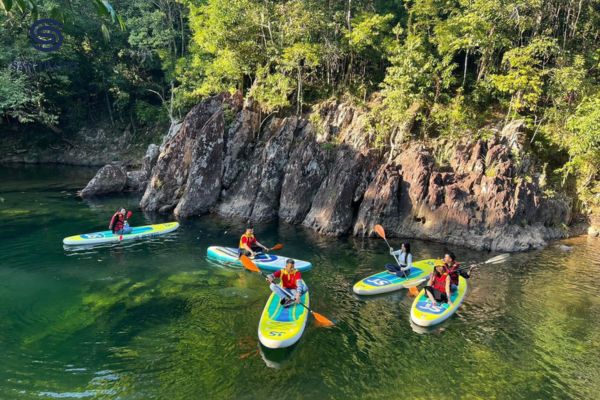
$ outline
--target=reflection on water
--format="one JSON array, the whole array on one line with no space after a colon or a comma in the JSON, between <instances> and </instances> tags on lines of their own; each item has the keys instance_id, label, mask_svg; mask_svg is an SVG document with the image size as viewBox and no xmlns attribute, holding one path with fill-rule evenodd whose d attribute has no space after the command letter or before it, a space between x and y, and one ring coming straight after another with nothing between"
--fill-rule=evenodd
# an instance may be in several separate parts
<instances>
[{"instance_id":1,"label":"reflection on water","mask_svg":"<svg viewBox=\"0 0 600 400\"><path fill-rule=\"evenodd\" d=\"M600 240L582 237L569 240L545 250L513 255L503 264L482 266L470 280L469 295L456 315L438 327L424 329L411 326L409 315L413 298L403 291L371 298L358 297L351 292L354 282L381 269L388 260L386 245L377 239L337 239L318 236L313 232L285 224L257 225L257 234L264 243L285 243L282 254L312 261L315 269L303 275L311 288L311 307L337 322L335 328L317 328L310 319L302 339L291 349L267 350L258 343L256 328L269 293L265 280L238 267L229 268L205 259L208 244L235 245L244 222L208 217L184 222L178 231L164 237L72 251L62 249L63 236L104 229L113 211L122 204L135 210L136 196L118 196L85 202L74 194L95 171L72 168L0 168L0 252L0 353L0 399L82 398L87 399L304 398L368 399L461 397L496 398L596 398L600 388L600 303L598 283L600 279ZM416 258L440 257L446 246L425 242L413 242ZM454 248L461 261L482 261L494 255ZM138 225L166 221L166 217L135 212L132 222Z\"/></svg>"}]
</instances>

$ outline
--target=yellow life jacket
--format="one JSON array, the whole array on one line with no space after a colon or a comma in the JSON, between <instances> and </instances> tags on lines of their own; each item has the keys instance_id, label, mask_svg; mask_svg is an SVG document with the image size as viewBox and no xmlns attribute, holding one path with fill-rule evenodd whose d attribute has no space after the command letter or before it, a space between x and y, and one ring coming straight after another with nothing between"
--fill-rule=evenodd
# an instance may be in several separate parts
<instances>
[{"instance_id":1,"label":"yellow life jacket","mask_svg":"<svg viewBox=\"0 0 600 400\"><path fill-rule=\"evenodd\" d=\"M254 235L252 234L248 234L244 233L241 237L239 243L239 249L244 249L242 240L245 236L248 240L248 244L250 248L253 245L250 242L252 238L254 242L256 241Z\"/></svg>"}]
</instances>

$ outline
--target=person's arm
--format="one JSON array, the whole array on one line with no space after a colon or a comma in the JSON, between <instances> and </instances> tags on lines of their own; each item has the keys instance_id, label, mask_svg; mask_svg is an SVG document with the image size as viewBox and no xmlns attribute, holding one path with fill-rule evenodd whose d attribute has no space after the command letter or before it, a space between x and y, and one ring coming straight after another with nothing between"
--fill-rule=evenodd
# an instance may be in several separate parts
<instances>
[{"instance_id":1,"label":"person's arm","mask_svg":"<svg viewBox=\"0 0 600 400\"><path fill-rule=\"evenodd\" d=\"M435 271L431 271L433 272L430 275L429 280L427 284L427 286L432 286L433 280L434 275Z\"/></svg>"},{"instance_id":2,"label":"person's arm","mask_svg":"<svg viewBox=\"0 0 600 400\"><path fill-rule=\"evenodd\" d=\"M466 279L468 279L470 278L470 274L471 270L473 267L472 267L467 271L468 270L459 269L458 271L460 276L461 276Z\"/></svg>"},{"instance_id":3,"label":"person's arm","mask_svg":"<svg viewBox=\"0 0 600 400\"><path fill-rule=\"evenodd\" d=\"M394 252L393 248L390 252L390 254L398 258L403 254L403 251L401 250L395 250Z\"/></svg>"},{"instance_id":4,"label":"person's arm","mask_svg":"<svg viewBox=\"0 0 600 400\"><path fill-rule=\"evenodd\" d=\"M242 248L249 252L253 258L255 255L254 251L252 250L248 244L248 240L247 237L244 236L241 240L242 242Z\"/></svg>"},{"instance_id":5,"label":"person's arm","mask_svg":"<svg viewBox=\"0 0 600 400\"><path fill-rule=\"evenodd\" d=\"M412 269L412 254L408 254L408 256L406 258L406 265L403 267L402 268L403 271L410 270L411 267Z\"/></svg>"},{"instance_id":6,"label":"person's arm","mask_svg":"<svg viewBox=\"0 0 600 400\"><path fill-rule=\"evenodd\" d=\"M273 282L275 278L279 278L281 274L281 271L278 270L273 273L268 275L267 278L267 279L270 283L274 283Z\"/></svg>"},{"instance_id":7,"label":"person's arm","mask_svg":"<svg viewBox=\"0 0 600 400\"><path fill-rule=\"evenodd\" d=\"M256 244L262 248L266 251L268 251L268 248L262 244L257 240L256 239Z\"/></svg>"},{"instance_id":8,"label":"person's arm","mask_svg":"<svg viewBox=\"0 0 600 400\"><path fill-rule=\"evenodd\" d=\"M451 283L451 279L449 275L448 275L446 279L446 293L448 301L448 303L451 307L452 304L450 287Z\"/></svg>"},{"instance_id":9,"label":"person's arm","mask_svg":"<svg viewBox=\"0 0 600 400\"><path fill-rule=\"evenodd\" d=\"M114 213L112 217L109 225L109 229L112 230L113 230L115 220L117 213Z\"/></svg>"}]
</instances>

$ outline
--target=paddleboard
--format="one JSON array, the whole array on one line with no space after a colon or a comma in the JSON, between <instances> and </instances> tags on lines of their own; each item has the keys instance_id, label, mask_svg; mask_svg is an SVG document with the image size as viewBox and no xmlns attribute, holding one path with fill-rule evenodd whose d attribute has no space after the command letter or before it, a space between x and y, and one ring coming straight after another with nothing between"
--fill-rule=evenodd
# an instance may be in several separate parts
<instances>
[{"instance_id":1,"label":"paddleboard","mask_svg":"<svg viewBox=\"0 0 600 400\"><path fill-rule=\"evenodd\" d=\"M459 283L458 288L455 292L451 294L452 303L451 307L448 303L438 303L435 307L426 295L424 288L415 299L411 308L411 321L417 325L424 327L436 325L444 321L454 314L463 302L467 292L467 282L465 278L459 276Z\"/></svg>"},{"instance_id":2,"label":"paddleboard","mask_svg":"<svg viewBox=\"0 0 600 400\"><path fill-rule=\"evenodd\" d=\"M242 265L239 259L237 248L224 247L218 246L210 246L207 250L207 256L212 259L230 264L230 265L243 266ZM275 271L283 269L285 266L286 260L291 257L288 257L271 254L259 254L252 260L260 269L268 271ZM302 272L312 269L312 264L306 261L295 259L295 269Z\"/></svg>"},{"instance_id":3,"label":"paddleboard","mask_svg":"<svg viewBox=\"0 0 600 400\"><path fill-rule=\"evenodd\" d=\"M385 271L372 275L358 282L354 285L353 290L356 294L363 295L376 295L414 286L426 281L433 270L435 259L428 259L414 262L408 276L404 278L399 277L395 274Z\"/></svg>"},{"instance_id":4,"label":"paddleboard","mask_svg":"<svg viewBox=\"0 0 600 400\"><path fill-rule=\"evenodd\" d=\"M170 233L177 229L179 226L179 222L170 222L166 223L134 227L132 228L132 233L119 235L120 234L113 234L111 230L70 236L63 239L63 243L66 245L88 245L117 242L143 238Z\"/></svg>"},{"instance_id":5,"label":"paddleboard","mask_svg":"<svg viewBox=\"0 0 600 400\"><path fill-rule=\"evenodd\" d=\"M296 343L303 334L309 314L308 310L300 304L295 304L286 308L280 304L280 297L274 293L272 293L266 304L260 319L258 330L259 341L267 348L275 349L288 347ZM301 302L310 308L309 297L308 291L301 296Z\"/></svg>"}]
</instances>

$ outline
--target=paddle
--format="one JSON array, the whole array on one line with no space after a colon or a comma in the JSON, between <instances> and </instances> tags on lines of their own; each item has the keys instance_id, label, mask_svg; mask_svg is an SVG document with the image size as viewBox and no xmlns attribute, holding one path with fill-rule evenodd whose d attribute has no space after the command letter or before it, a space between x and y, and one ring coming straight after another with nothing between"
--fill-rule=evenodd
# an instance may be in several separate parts
<instances>
[{"instance_id":1,"label":"paddle","mask_svg":"<svg viewBox=\"0 0 600 400\"><path fill-rule=\"evenodd\" d=\"M268 250L269 252L272 251L276 251L281 250L284 246L284 245L279 243L277 244L276 244Z\"/></svg>"},{"instance_id":2,"label":"paddle","mask_svg":"<svg viewBox=\"0 0 600 400\"><path fill-rule=\"evenodd\" d=\"M391 251L392 249L389 243L386 238L385 230L384 229L381 225L378 224L374 226L374 230L380 237L384 239L390 250ZM410 296L414 296L418 295L419 291L415 286L413 286L408 288ZM392 255L399 266L401 264L394 253Z\"/></svg>"},{"instance_id":3,"label":"paddle","mask_svg":"<svg viewBox=\"0 0 600 400\"><path fill-rule=\"evenodd\" d=\"M470 270L479 266L487 264L496 264L504 262L510 255L509 253L504 253L497 256L491 258L485 261L468 265L457 269L457 271L468 269Z\"/></svg>"},{"instance_id":4,"label":"paddle","mask_svg":"<svg viewBox=\"0 0 600 400\"><path fill-rule=\"evenodd\" d=\"M298 303L308 310L314 317L316 322L321 326L327 327L334 326L333 322L321 314L317 313L307 306L303 302ZM267 279L267 275L262 272L256 265L255 263L246 256L242 255L240 259L245 269L254 272L262 274ZM282 291L290 298L292 298L291 294L282 288Z\"/></svg>"}]
</instances>

